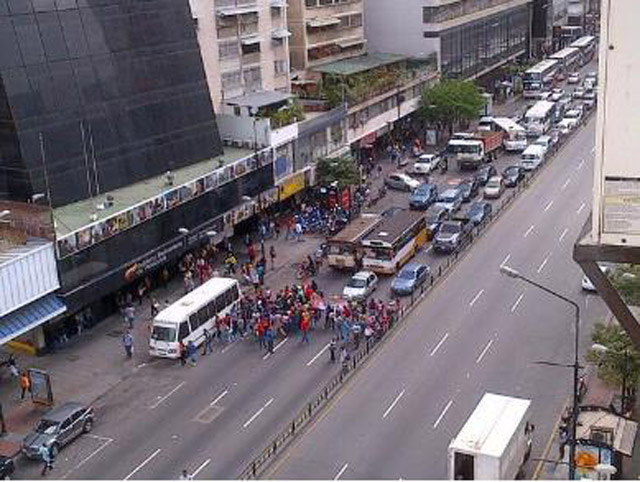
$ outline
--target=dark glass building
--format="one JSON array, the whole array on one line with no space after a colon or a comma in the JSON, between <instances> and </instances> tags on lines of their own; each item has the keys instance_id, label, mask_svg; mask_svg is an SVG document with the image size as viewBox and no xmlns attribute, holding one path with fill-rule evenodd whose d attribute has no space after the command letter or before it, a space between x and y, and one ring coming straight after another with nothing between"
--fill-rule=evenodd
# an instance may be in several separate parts
<instances>
[{"instance_id":1,"label":"dark glass building","mask_svg":"<svg viewBox=\"0 0 640 482\"><path fill-rule=\"evenodd\" d=\"M0 0L0 198L24 201L35 193L45 193L45 172L49 182L52 205L61 206L221 154L222 148L215 120L188 0Z\"/></svg>"}]
</instances>

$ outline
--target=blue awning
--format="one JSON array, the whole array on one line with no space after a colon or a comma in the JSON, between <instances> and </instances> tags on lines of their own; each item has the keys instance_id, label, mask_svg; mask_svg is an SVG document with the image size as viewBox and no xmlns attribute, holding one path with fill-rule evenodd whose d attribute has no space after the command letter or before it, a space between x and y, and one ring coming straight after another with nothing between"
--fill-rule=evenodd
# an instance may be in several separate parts
<instances>
[{"instance_id":1,"label":"blue awning","mask_svg":"<svg viewBox=\"0 0 640 482\"><path fill-rule=\"evenodd\" d=\"M27 305L0 318L0 345L4 344L34 328L52 319L65 312L67 309L63 302L54 294L49 294Z\"/></svg>"}]
</instances>

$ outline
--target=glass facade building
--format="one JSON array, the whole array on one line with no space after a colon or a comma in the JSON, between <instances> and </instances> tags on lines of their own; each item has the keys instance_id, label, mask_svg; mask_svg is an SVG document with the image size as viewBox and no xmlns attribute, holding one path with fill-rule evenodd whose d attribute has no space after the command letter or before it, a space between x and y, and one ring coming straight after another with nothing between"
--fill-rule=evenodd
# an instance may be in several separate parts
<instances>
[{"instance_id":1,"label":"glass facade building","mask_svg":"<svg viewBox=\"0 0 640 482\"><path fill-rule=\"evenodd\" d=\"M530 38L531 24L531 8L529 4L518 7L512 8L435 34L440 37L441 47L441 69L444 76L451 78L465 78L482 74L501 62L518 54L528 51Z\"/></svg>"},{"instance_id":2,"label":"glass facade building","mask_svg":"<svg viewBox=\"0 0 640 482\"><path fill-rule=\"evenodd\" d=\"M45 179L49 182L52 205L59 206L83 199L221 154L222 149L188 0L0 0L0 198L24 201L34 194L46 192Z\"/></svg>"}]
</instances>

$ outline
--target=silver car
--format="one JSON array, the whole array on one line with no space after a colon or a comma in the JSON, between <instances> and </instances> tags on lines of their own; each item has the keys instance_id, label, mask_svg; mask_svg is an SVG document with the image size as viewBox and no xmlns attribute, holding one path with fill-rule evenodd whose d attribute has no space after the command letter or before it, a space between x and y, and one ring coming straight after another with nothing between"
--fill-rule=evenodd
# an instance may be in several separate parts
<instances>
[{"instance_id":1,"label":"silver car","mask_svg":"<svg viewBox=\"0 0 640 482\"><path fill-rule=\"evenodd\" d=\"M50 447L55 457L61 448L69 443L82 434L90 432L93 428L94 418L93 409L76 402L68 402L58 407L53 409L43 416L34 431L30 432L22 441L22 451L28 458L37 459L41 458L40 451L41 447Z\"/></svg>"}]
</instances>

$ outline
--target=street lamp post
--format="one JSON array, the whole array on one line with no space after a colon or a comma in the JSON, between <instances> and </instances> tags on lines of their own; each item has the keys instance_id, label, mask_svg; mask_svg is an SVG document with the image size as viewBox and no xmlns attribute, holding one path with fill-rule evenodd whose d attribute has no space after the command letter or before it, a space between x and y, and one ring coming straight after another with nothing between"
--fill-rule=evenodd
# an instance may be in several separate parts
<instances>
[{"instance_id":1,"label":"street lamp post","mask_svg":"<svg viewBox=\"0 0 640 482\"><path fill-rule=\"evenodd\" d=\"M580 309L577 303L570 299L544 286L525 277L516 270L505 265L500 265L500 271L501 273L512 278L521 280L572 306L574 313L574 322L575 326L574 341L574 361L572 365L573 371L572 415L571 428L571 436L569 456L569 480L574 480L576 468L575 457L577 438L578 405L579 393L579 331Z\"/></svg>"}]
</instances>

